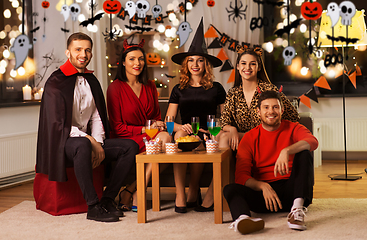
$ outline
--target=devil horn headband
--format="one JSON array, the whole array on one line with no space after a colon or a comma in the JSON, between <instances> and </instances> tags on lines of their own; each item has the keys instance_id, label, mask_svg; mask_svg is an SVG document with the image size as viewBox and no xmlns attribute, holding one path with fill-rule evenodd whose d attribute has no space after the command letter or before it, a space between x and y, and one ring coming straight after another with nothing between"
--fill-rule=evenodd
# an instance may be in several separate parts
<instances>
[{"instance_id":1,"label":"devil horn headband","mask_svg":"<svg viewBox=\"0 0 367 240\"><path fill-rule=\"evenodd\" d=\"M124 51L125 51L130 48L132 47L136 47L143 48L144 44L145 44L145 40L143 39L141 40L139 44L136 45L136 44L129 45L127 41L127 39L125 39L123 43L123 45Z\"/></svg>"}]
</instances>

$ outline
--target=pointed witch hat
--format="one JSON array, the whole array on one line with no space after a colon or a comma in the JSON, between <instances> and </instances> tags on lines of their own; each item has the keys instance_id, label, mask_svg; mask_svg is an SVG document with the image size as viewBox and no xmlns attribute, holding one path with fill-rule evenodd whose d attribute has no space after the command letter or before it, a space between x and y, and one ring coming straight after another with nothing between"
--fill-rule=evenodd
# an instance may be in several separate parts
<instances>
[{"instance_id":1,"label":"pointed witch hat","mask_svg":"<svg viewBox=\"0 0 367 240\"><path fill-rule=\"evenodd\" d=\"M189 49L188 52L186 52L178 53L172 56L171 60L177 64L181 65L184 59L188 56L202 56L206 58L213 66L214 67L218 67L222 65L222 61L218 58L207 53L207 48L204 39L204 35L203 18L201 18L201 20L191 44Z\"/></svg>"}]
</instances>

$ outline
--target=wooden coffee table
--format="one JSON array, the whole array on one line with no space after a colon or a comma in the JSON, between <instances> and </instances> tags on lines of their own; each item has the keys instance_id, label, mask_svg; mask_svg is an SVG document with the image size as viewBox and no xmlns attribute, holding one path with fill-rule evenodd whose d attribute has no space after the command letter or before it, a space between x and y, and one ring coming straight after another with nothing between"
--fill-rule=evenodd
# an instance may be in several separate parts
<instances>
[{"instance_id":1,"label":"wooden coffee table","mask_svg":"<svg viewBox=\"0 0 367 240\"><path fill-rule=\"evenodd\" d=\"M145 153L141 153L136 156L137 178L137 195L138 223L147 223L146 206L146 191L145 163L152 163L152 211L160 211L160 194L159 171L159 163L213 163L213 177L214 211L214 222L217 224L221 224L223 220L223 203L225 203L226 210L228 210L228 206L223 196L222 191L223 187L229 183L230 161L232 157L232 152L229 148L225 150L220 150L215 153L208 153L205 151L200 151L180 152L172 154L161 153L157 154L149 155Z\"/></svg>"}]
</instances>

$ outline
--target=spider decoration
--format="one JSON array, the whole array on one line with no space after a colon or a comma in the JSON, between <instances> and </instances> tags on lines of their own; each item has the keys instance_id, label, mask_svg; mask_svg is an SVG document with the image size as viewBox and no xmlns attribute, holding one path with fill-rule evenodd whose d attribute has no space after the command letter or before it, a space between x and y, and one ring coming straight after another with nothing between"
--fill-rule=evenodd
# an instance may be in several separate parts
<instances>
[{"instance_id":1,"label":"spider decoration","mask_svg":"<svg viewBox=\"0 0 367 240\"><path fill-rule=\"evenodd\" d=\"M107 39L110 39L111 41L115 41L120 33L121 29L118 30L114 27L111 31L107 31L107 27L105 33L102 32L102 34L104 37L105 43Z\"/></svg>"},{"instance_id":2,"label":"spider decoration","mask_svg":"<svg viewBox=\"0 0 367 240\"><path fill-rule=\"evenodd\" d=\"M235 18L240 18L242 21L242 16L240 15L243 15L243 18L246 19L246 15L245 13L247 9L247 4L245 8L246 9L242 9L243 5L241 0L240 2L240 6L238 8L237 4L237 0L235 0L235 7L232 7L232 2L230 2L230 9L232 10L229 10L226 8L227 13L229 13L228 18L230 22L231 15L232 17L233 15L233 20L236 24L236 22Z\"/></svg>"}]
</instances>

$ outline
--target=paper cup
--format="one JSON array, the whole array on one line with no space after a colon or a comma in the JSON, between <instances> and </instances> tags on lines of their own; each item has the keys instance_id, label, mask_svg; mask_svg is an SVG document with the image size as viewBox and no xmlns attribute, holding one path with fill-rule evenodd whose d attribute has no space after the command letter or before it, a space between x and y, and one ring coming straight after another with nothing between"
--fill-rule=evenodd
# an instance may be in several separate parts
<instances>
[{"instance_id":1,"label":"paper cup","mask_svg":"<svg viewBox=\"0 0 367 240\"><path fill-rule=\"evenodd\" d=\"M162 141L157 141L156 144L158 154L160 152L162 152Z\"/></svg>"},{"instance_id":2,"label":"paper cup","mask_svg":"<svg viewBox=\"0 0 367 240\"><path fill-rule=\"evenodd\" d=\"M157 144L154 142L150 142L146 144L146 154L157 154L158 152L157 148L158 150L158 148Z\"/></svg>"},{"instance_id":3,"label":"paper cup","mask_svg":"<svg viewBox=\"0 0 367 240\"><path fill-rule=\"evenodd\" d=\"M209 140L207 141L206 142L206 149L207 153L214 153L218 151L219 147L219 143L216 141Z\"/></svg>"},{"instance_id":4,"label":"paper cup","mask_svg":"<svg viewBox=\"0 0 367 240\"><path fill-rule=\"evenodd\" d=\"M177 153L178 151L178 144L176 143L166 143L165 145L166 149L166 153L170 154L171 153Z\"/></svg>"}]
</instances>

